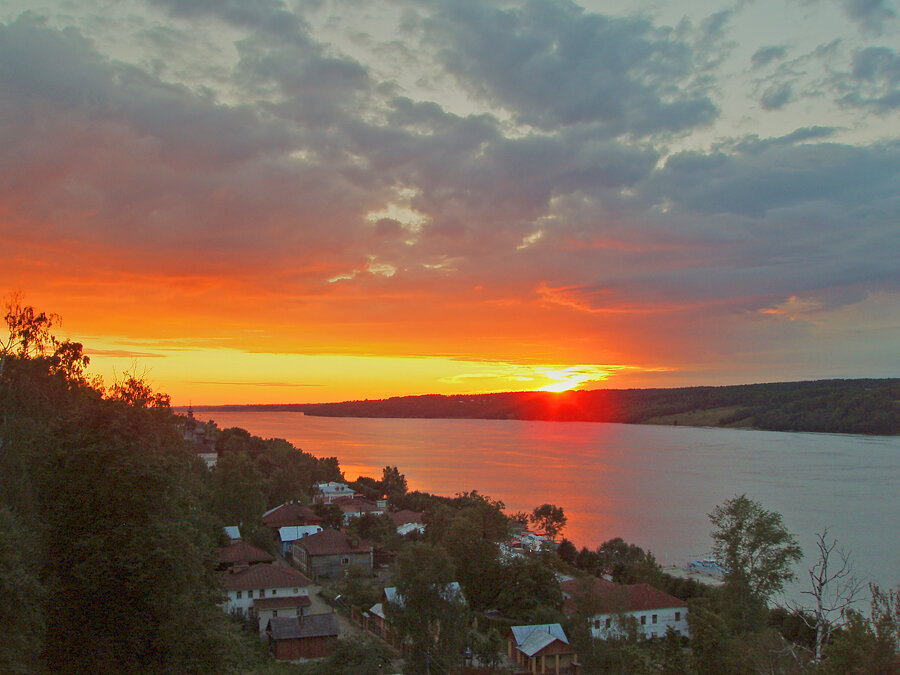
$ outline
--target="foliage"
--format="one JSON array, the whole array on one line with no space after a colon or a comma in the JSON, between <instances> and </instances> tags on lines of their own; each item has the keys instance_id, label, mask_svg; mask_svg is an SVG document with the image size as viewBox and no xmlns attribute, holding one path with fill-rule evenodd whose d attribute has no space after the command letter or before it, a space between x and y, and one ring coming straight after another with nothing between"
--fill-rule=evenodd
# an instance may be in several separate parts
<instances>
[{"instance_id":1,"label":"foliage","mask_svg":"<svg viewBox=\"0 0 900 675\"><path fill-rule=\"evenodd\" d=\"M780 514L764 509L760 503L750 499L745 495L739 495L716 507L709 517L712 526L713 552L717 561L728 570L725 577L727 583L746 590L750 596L764 600L782 589L785 583L795 577L791 566L802 557L802 551L795 538L785 528Z\"/></svg>"},{"instance_id":2,"label":"foliage","mask_svg":"<svg viewBox=\"0 0 900 675\"><path fill-rule=\"evenodd\" d=\"M407 491L407 484L406 477L400 473L396 466L387 466L383 468L382 487L383 491L389 498L393 499L397 496L404 495Z\"/></svg>"},{"instance_id":3,"label":"foliage","mask_svg":"<svg viewBox=\"0 0 900 675\"><path fill-rule=\"evenodd\" d=\"M300 674L305 675L333 675L337 673L344 675L371 675L381 672L389 672L383 667L391 662L392 655L383 642L372 638L346 638L342 637L338 641L335 651L328 657L320 661L301 665Z\"/></svg>"},{"instance_id":4,"label":"foliage","mask_svg":"<svg viewBox=\"0 0 900 675\"><path fill-rule=\"evenodd\" d=\"M529 518L530 522L543 530L552 540L558 535L566 525L567 519L562 508L552 504L545 503L535 508Z\"/></svg>"},{"instance_id":5,"label":"foliage","mask_svg":"<svg viewBox=\"0 0 900 675\"><path fill-rule=\"evenodd\" d=\"M456 579L452 561L442 547L416 542L398 557L397 582L396 586L403 603L385 603L385 612L388 619L410 647L406 665L415 673L427 672L432 664L446 672L458 664L468 633L469 610L462 599L448 592L448 585Z\"/></svg>"}]
</instances>

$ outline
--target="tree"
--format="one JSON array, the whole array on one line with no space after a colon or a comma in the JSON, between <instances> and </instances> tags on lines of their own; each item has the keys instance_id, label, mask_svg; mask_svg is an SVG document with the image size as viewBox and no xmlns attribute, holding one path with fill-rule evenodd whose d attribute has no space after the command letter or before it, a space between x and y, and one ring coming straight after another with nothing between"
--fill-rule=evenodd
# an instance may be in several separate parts
<instances>
[{"instance_id":1,"label":"tree","mask_svg":"<svg viewBox=\"0 0 900 675\"><path fill-rule=\"evenodd\" d=\"M401 474L396 466L385 466L383 470L382 487L385 494L392 498L405 494L407 491L407 483L405 475Z\"/></svg>"},{"instance_id":2,"label":"tree","mask_svg":"<svg viewBox=\"0 0 900 675\"><path fill-rule=\"evenodd\" d=\"M531 523L541 528L550 537L555 539L556 535L559 534L566 525L567 519L562 508L551 504L543 504L534 509L529 519Z\"/></svg>"},{"instance_id":3,"label":"tree","mask_svg":"<svg viewBox=\"0 0 900 675\"><path fill-rule=\"evenodd\" d=\"M809 627L815 630L814 656L817 661L822 659L824 648L835 629L846 624L847 611L853 604L862 588L862 583L854 577L850 552L837 548L837 539L828 540L828 531L826 527L821 533L817 533L817 542L818 557L815 563L808 571L810 589L802 592L813 599L813 607L808 611L798 611L797 613Z\"/></svg>"},{"instance_id":4,"label":"tree","mask_svg":"<svg viewBox=\"0 0 900 675\"><path fill-rule=\"evenodd\" d=\"M795 538L785 528L780 514L763 508L760 503L750 499L744 494L731 499L720 505L708 516L714 528L712 533L714 558L726 569L726 582L744 591L753 598L764 601L783 589L784 584L795 576L790 566L802 557L802 551Z\"/></svg>"},{"instance_id":5,"label":"tree","mask_svg":"<svg viewBox=\"0 0 900 675\"><path fill-rule=\"evenodd\" d=\"M410 647L406 665L415 673L450 672L459 663L468 633L468 609L463 598L452 590L451 582L455 581L455 572L451 559L442 547L423 543L415 543L398 558L397 583L398 602L385 603L385 611L388 619L402 637L408 641Z\"/></svg>"}]
</instances>

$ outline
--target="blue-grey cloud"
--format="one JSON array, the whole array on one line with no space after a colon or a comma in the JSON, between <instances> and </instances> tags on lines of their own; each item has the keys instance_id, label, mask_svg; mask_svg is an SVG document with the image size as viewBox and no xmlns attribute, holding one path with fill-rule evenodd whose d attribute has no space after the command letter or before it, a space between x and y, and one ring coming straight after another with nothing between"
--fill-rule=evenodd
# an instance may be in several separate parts
<instances>
[{"instance_id":1,"label":"blue-grey cloud","mask_svg":"<svg viewBox=\"0 0 900 675\"><path fill-rule=\"evenodd\" d=\"M866 30L879 35L888 23L896 19L896 12L889 4L889 0L843 0L844 9L851 19L857 22Z\"/></svg>"},{"instance_id":2,"label":"blue-grey cloud","mask_svg":"<svg viewBox=\"0 0 900 675\"><path fill-rule=\"evenodd\" d=\"M437 45L438 55L445 68L477 96L507 109L521 122L547 130L564 124L595 123L608 136L627 134L642 136L663 132L678 132L710 123L718 113L715 105L695 81L692 44L640 18L614 18L588 13L570 3L528 1L517 7L502 8L479 2L437 2L435 12L424 21L430 41Z\"/></svg>"},{"instance_id":3,"label":"blue-grey cloud","mask_svg":"<svg viewBox=\"0 0 900 675\"><path fill-rule=\"evenodd\" d=\"M773 62L781 60L786 57L788 50L786 46L782 45L775 45L760 48L751 56L751 62L754 68L760 68Z\"/></svg>"}]
</instances>

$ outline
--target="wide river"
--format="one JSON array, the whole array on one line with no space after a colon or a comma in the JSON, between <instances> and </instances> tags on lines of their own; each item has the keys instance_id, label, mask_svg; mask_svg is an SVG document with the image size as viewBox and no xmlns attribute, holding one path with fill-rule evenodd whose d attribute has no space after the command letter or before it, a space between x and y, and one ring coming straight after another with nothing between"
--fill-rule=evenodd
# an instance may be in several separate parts
<instances>
[{"instance_id":1,"label":"wide river","mask_svg":"<svg viewBox=\"0 0 900 675\"><path fill-rule=\"evenodd\" d=\"M900 438L571 422L333 418L305 416L301 413L219 412L200 416L214 419L220 428L238 426L263 437L281 437L315 456L337 456L347 480L366 475L379 478L385 465L396 465L406 476L410 488L446 495L473 490L503 501L509 513L549 502L563 507L569 520L563 534L578 546L594 547L609 538L621 537L653 552L661 564L681 564L710 551L708 512L726 499L743 493L780 513L809 556L814 552L815 533L827 526L840 545L852 551L857 573L885 587L900 586ZM803 581L810 562L808 557L796 567Z\"/></svg>"}]
</instances>

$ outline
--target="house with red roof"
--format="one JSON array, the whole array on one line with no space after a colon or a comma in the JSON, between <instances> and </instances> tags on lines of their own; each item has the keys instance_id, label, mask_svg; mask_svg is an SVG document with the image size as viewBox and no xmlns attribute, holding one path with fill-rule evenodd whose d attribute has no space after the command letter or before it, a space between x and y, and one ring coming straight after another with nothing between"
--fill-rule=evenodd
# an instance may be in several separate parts
<instances>
[{"instance_id":1,"label":"house with red roof","mask_svg":"<svg viewBox=\"0 0 900 675\"><path fill-rule=\"evenodd\" d=\"M560 582L564 600L563 612L568 616L578 613L588 614L592 635L597 638L604 639L622 636L625 632L624 624L631 616L641 635L646 638L663 637L670 626L680 635L690 637L687 619L688 608L687 603L648 584L619 584L597 577L591 576Z\"/></svg>"},{"instance_id":2,"label":"house with red roof","mask_svg":"<svg viewBox=\"0 0 900 675\"><path fill-rule=\"evenodd\" d=\"M261 518L264 525L275 531L283 527L291 527L315 525L322 523L322 518L315 513L312 509L307 506L293 502L288 502L273 508L263 514Z\"/></svg>"},{"instance_id":3,"label":"house with red roof","mask_svg":"<svg viewBox=\"0 0 900 675\"><path fill-rule=\"evenodd\" d=\"M322 578L337 579L349 568L355 567L367 574L372 574L374 560L373 556L374 548L372 543L327 527L322 531L294 542L292 548L292 562L296 567L315 580Z\"/></svg>"},{"instance_id":4,"label":"house with red roof","mask_svg":"<svg viewBox=\"0 0 900 675\"><path fill-rule=\"evenodd\" d=\"M217 569L222 570L233 567L244 568L251 565L273 562L273 558L270 554L243 541L236 541L227 546L223 547L219 549Z\"/></svg>"},{"instance_id":5,"label":"house with red roof","mask_svg":"<svg viewBox=\"0 0 900 675\"><path fill-rule=\"evenodd\" d=\"M311 603L306 587L311 583L310 579L300 572L291 568L264 563L260 563L248 567L240 568L232 568L221 573L220 577L226 596L223 608L226 612L239 613L258 622L260 633L264 632L269 620L273 618L302 616L307 610Z\"/></svg>"}]
</instances>

